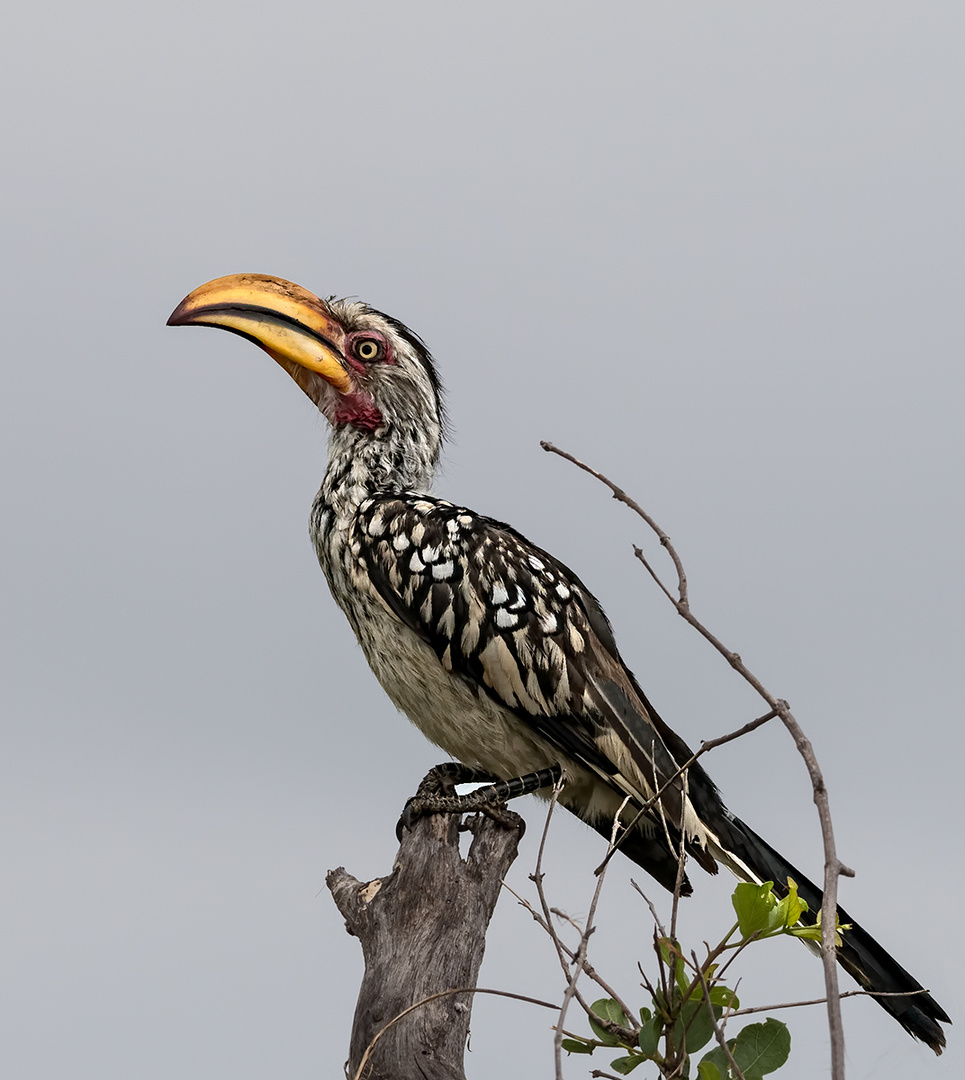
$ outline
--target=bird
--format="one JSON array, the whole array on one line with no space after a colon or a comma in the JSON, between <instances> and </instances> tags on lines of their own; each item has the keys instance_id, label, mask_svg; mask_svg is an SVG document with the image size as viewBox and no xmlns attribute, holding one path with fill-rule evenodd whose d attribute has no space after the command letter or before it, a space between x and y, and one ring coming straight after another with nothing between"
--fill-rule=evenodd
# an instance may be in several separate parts
<instances>
[{"instance_id":1,"label":"bird","mask_svg":"<svg viewBox=\"0 0 965 1080\"><path fill-rule=\"evenodd\" d=\"M268 274L234 274L207 282L184 297L167 324L215 326L246 338L269 354L312 401L331 426L327 468L310 513L310 531L321 568L372 670L393 703L433 742L469 770L494 781L499 794L518 794L560 779L558 802L609 839L616 816L625 823L620 850L669 890L677 883L680 844L695 863L713 875L721 864L745 882L772 882L779 895L791 877L813 914L821 907L821 890L732 812L699 762L689 766L685 787L678 770L693 756L685 741L661 718L618 651L610 623L597 599L572 570L510 526L430 493L449 425L435 361L421 338L401 322L357 299L321 298L298 285ZM843 930L837 961L869 992L906 1030L940 1055L946 1043L942 1024L952 1022L940 1005L870 934L839 908ZM686 875L678 886L686 896L693 888Z\"/></svg>"}]
</instances>

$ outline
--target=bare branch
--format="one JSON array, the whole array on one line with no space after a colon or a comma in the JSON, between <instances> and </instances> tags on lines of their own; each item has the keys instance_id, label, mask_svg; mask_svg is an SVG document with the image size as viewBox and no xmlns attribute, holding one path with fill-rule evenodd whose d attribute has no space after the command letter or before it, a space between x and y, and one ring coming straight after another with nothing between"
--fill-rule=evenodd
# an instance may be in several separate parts
<instances>
[{"instance_id":1,"label":"bare branch","mask_svg":"<svg viewBox=\"0 0 965 1080\"><path fill-rule=\"evenodd\" d=\"M518 893L510 886L503 881L503 887L526 909L541 928L554 938L558 947L572 962L577 954L565 944L526 898ZM628 1005L623 1001L618 993L599 973L587 958L583 965L583 973L601 988L611 999L616 1000L626 1014L632 1019L632 1014ZM593 1015L594 1019L613 1034L619 1036L628 1034L635 1035L630 1029L623 1029L618 1025L610 1024L602 1018L597 1017L577 991L576 1000L588 1015ZM554 908L550 911L569 921L582 933L582 929L575 921ZM569 968L564 966L564 973L569 979Z\"/></svg>"},{"instance_id":2,"label":"bare branch","mask_svg":"<svg viewBox=\"0 0 965 1080\"><path fill-rule=\"evenodd\" d=\"M703 992L703 997L714 1032L717 1041L733 1070L738 1080L744 1080L743 1074L738 1066L728 1045L722 1029L713 1010L709 992L703 972L697 959L696 954L692 954L697 973Z\"/></svg>"},{"instance_id":3,"label":"bare branch","mask_svg":"<svg viewBox=\"0 0 965 1080\"><path fill-rule=\"evenodd\" d=\"M579 960L579 951L570 950L561 939L553 924L552 916L553 912L548 903L543 884L544 876L542 862L553 812L562 786L561 780L554 788L551 795L537 856L536 868L529 878L535 885L542 913L538 913L529 902L522 897L503 881L503 886L528 910L535 920L549 935L554 945L568 988L572 986L571 998L576 1000L587 1016L591 1016L606 1029L619 1037L628 1034L635 1038L635 1033L623 1029L596 1015L576 986L569 964L576 964L575 973L582 971L605 990L608 995L618 1002L628 1016L633 1015L613 988L606 983L589 963L584 952L582 961ZM557 1062L557 1072L561 1070L561 1035L555 1041L555 1054ZM565 1007L560 1015L565 1015ZM561 1018L559 1028L563 1027Z\"/></svg>"},{"instance_id":4,"label":"bare branch","mask_svg":"<svg viewBox=\"0 0 965 1080\"><path fill-rule=\"evenodd\" d=\"M671 921L670 936L672 943L676 943L676 931L679 905L685 876L687 859L686 844L686 811L689 794L687 769L681 771L681 805L679 826L680 830L680 837L677 874L673 891Z\"/></svg>"},{"instance_id":5,"label":"bare branch","mask_svg":"<svg viewBox=\"0 0 965 1080\"><path fill-rule=\"evenodd\" d=\"M559 938L552 924L551 911L548 904L543 887L544 874L542 870L542 862L551 821L561 787L561 782L555 785L551 794L537 855L536 865L534 871L530 876L530 880L534 883L542 911L542 925L550 935L556 948L559 961L565 976L569 979L569 968L566 957L567 951Z\"/></svg>"},{"instance_id":6,"label":"bare branch","mask_svg":"<svg viewBox=\"0 0 965 1080\"><path fill-rule=\"evenodd\" d=\"M635 548L636 555L673 604L679 614L705 638L758 693L785 725L806 765L820 822L825 859L821 951L825 979L831 1047L831 1080L844 1080L844 1037L840 1006L835 944L838 877L855 875L837 856L826 785L812 746L793 715L787 702L772 695L743 662L739 654L729 649L691 613L687 589L687 581L681 560L667 535L654 519L621 489L601 473L549 442L541 441L542 448L564 458L599 480L610 489L614 497L632 509L654 532L672 560L678 577L678 594L676 599L661 582L639 548Z\"/></svg>"},{"instance_id":7,"label":"bare branch","mask_svg":"<svg viewBox=\"0 0 965 1080\"><path fill-rule=\"evenodd\" d=\"M666 548L675 567L678 579L678 602L686 606L689 602L687 580L683 565L671 543L669 537L649 514L645 511L624 491L603 475L578 459L547 441L541 441L540 445L544 450L557 454L593 476L610 488L614 498L628 506L648 524L658 537L661 544Z\"/></svg>"},{"instance_id":8,"label":"bare branch","mask_svg":"<svg viewBox=\"0 0 965 1080\"><path fill-rule=\"evenodd\" d=\"M740 1016L763 1012L768 1012L792 1008L796 1008L827 1003L827 997L783 1003L769 1005L743 1008L731 1011L728 1016ZM924 989L914 991L896 991L892 992L855 990L844 991L839 994L840 999L862 996L875 998L898 997L907 997L930 992Z\"/></svg>"},{"instance_id":9,"label":"bare branch","mask_svg":"<svg viewBox=\"0 0 965 1080\"><path fill-rule=\"evenodd\" d=\"M655 925L658 929L661 935L667 937L666 931L661 921L654 905L642 890L635 880L631 879L631 885L646 902L651 912Z\"/></svg>"},{"instance_id":10,"label":"bare branch","mask_svg":"<svg viewBox=\"0 0 965 1080\"><path fill-rule=\"evenodd\" d=\"M562 1071L562 1039L566 1013L571 1002L577 991L577 983L585 965L589 940L595 929L594 922L595 914L602 891L605 874L599 874L587 915L586 922L573 963L573 969L564 994L556 1033L554 1039L554 1053L557 1080L563 1080ZM626 797L614 816L610 840L610 846L614 845L620 826L620 816L630 798ZM621 1005L629 1019L632 1015L626 1008ZM592 1010L588 1010L588 1015L596 1017Z\"/></svg>"}]
</instances>

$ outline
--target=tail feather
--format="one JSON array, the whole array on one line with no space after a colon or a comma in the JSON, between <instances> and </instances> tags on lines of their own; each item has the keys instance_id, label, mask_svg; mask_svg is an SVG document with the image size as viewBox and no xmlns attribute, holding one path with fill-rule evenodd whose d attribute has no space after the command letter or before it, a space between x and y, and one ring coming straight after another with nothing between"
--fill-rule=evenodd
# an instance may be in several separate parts
<instances>
[{"instance_id":1,"label":"tail feather","mask_svg":"<svg viewBox=\"0 0 965 1080\"><path fill-rule=\"evenodd\" d=\"M924 1042L937 1054L941 1054L946 1042L940 1023L952 1023L947 1014L921 985L866 931L851 918L843 908L837 907L841 924L850 924L851 928L842 932L842 944L837 951L838 962L864 989L874 993L902 995L877 997L876 1001L913 1036ZM808 903L809 911L801 921L813 924L822 905L822 891L741 820L728 813L724 830L718 829L718 837L722 847L746 866L761 881L773 881L777 895L785 895L788 876L797 883L799 895Z\"/></svg>"}]
</instances>

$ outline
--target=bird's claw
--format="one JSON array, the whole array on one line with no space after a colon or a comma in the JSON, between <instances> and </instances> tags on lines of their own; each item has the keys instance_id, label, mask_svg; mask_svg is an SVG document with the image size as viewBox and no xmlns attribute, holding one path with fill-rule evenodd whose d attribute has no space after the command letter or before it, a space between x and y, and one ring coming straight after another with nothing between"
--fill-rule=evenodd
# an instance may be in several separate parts
<instances>
[{"instance_id":1,"label":"bird's claw","mask_svg":"<svg viewBox=\"0 0 965 1080\"><path fill-rule=\"evenodd\" d=\"M426 804L428 800L422 796L417 795L408 799L401 814L396 827L397 840L401 843L403 832L412 828L418 818L430 811Z\"/></svg>"}]
</instances>

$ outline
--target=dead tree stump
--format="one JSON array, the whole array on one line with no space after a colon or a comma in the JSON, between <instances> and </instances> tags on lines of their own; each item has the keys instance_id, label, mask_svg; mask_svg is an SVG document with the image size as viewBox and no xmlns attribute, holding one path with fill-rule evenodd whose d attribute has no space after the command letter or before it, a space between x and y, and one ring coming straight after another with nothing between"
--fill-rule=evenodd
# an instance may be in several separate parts
<instances>
[{"instance_id":1,"label":"dead tree stump","mask_svg":"<svg viewBox=\"0 0 965 1080\"><path fill-rule=\"evenodd\" d=\"M515 858L524 823L515 814L505 811L512 828L484 816L471 818L467 826L474 835L466 860L459 852L460 816L447 814L427 814L405 830L391 875L362 884L342 867L327 874L327 884L350 932L361 940L365 969L354 1018L346 1076L353 1080L368 1051L361 1075L366 1080L465 1080L463 1061L470 1023L473 994L446 994L422 1005L387 1027L401 1012L431 996L450 990L475 988L489 924L505 874Z\"/></svg>"}]
</instances>

